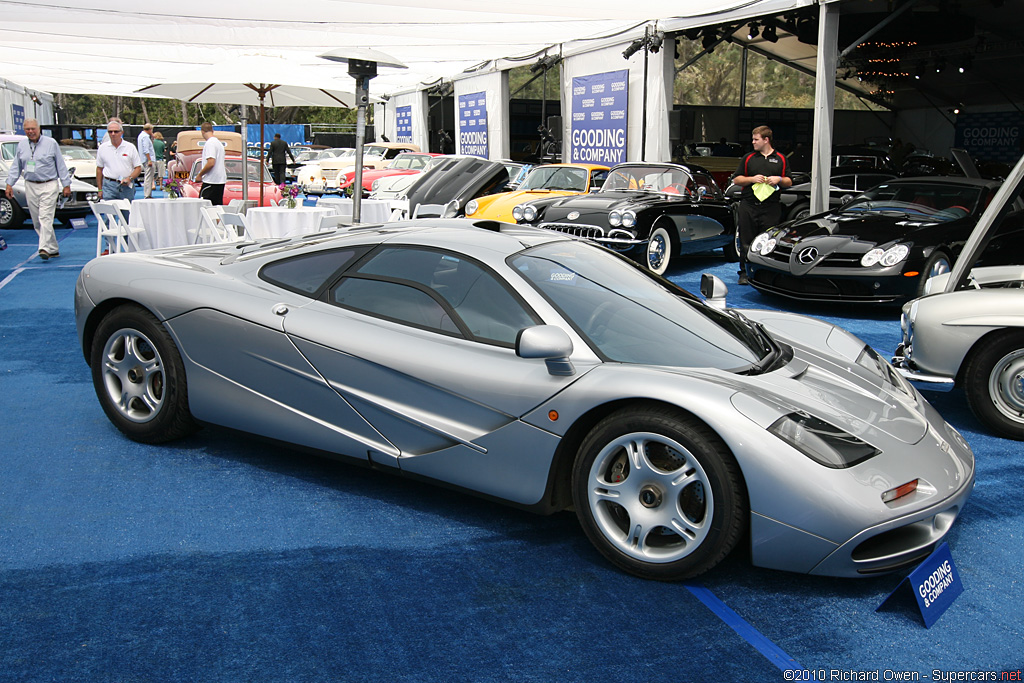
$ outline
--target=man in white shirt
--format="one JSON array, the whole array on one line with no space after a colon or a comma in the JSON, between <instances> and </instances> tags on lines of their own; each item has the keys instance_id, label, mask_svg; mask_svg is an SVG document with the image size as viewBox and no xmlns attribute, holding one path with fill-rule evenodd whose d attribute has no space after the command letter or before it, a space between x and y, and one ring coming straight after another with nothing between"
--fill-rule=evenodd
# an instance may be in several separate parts
<instances>
[{"instance_id":1,"label":"man in white shirt","mask_svg":"<svg viewBox=\"0 0 1024 683\"><path fill-rule=\"evenodd\" d=\"M138 136L138 143L137 147L140 157L144 174L144 198L151 198L155 183L157 162L154 145L152 139L152 134L153 126L148 122L144 124L142 133Z\"/></svg>"},{"instance_id":2,"label":"man in white shirt","mask_svg":"<svg viewBox=\"0 0 1024 683\"><path fill-rule=\"evenodd\" d=\"M133 200L135 194L134 181L142 171L139 153L133 144L123 140L123 127L120 119L112 118L107 125L108 142L104 142L98 149L96 179L99 199L103 200L124 199Z\"/></svg>"},{"instance_id":3,"label":"man in white shirt","mask_svg":"<svg viewBox=\"0 0 1024 683\"><path fill-rule=\"evenodd\" d=\"M212 123L208 122L203 122L200 128L205 141L203 148L204 165L198 173L197 180L203 181L200 192L200 198L209 199L213 205L223 205L224 187L227 179L225 164L225 148L223 143L214 136Z\"/></svg>"}]
</instances>

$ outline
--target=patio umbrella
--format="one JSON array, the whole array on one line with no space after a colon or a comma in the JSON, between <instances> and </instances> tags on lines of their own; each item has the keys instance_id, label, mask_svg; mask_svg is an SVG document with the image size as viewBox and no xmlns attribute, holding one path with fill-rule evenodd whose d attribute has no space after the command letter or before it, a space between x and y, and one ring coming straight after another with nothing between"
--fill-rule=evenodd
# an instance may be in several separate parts
<instances>
[{"instance_id":1,"label":"patio umbrella","mask_svg":"<svg viewBox=\"0 0 1024 683\"><path fill-rule=\"evenodd\" d=\"M300 65L280 57L260 55L246 55L169 78L164 82L144 87L136 91L141 96L159 96L197 103L215 103L260 106L260 148L264 149L265 106L322 106L351 108L356 104L353 92L342 90L342 82L318 75L310 68L303 69ZM263 200L263 185L261 181L260 190L260 205ZM247 174L248 164L243 162L243 168ZM248 179L243 179L246 188Z\"/></svg>"}]
</instances>

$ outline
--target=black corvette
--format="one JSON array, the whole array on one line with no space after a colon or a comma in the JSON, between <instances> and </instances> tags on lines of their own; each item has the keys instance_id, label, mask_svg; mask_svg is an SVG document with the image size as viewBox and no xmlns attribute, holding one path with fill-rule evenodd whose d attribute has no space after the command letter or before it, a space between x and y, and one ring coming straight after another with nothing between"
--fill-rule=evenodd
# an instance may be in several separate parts
<instances>
[{"instance_id":1,"label":"black corvette","mask_svg":"<svg viewBox=\"0 0 1024 683\"><path fill-rule=\"evenodd\" d=\"M999 182L967 178L921 177L890 180L823 214L788 222L755 237L748 253L747 273L750 284L761 292L812 301L897 302L921 296L926 278L948 271L981 214L999 187Z\"/></svg>"},{"instance_id":2,"label":"black corvette","mask_svg":"<svg viewBox=\"0 0 1024 683\"><path fill-rule=\"evenodd\" d=\"M708 251L721 247L730 255L734 254L734 224L731 206L711 176L705 170L677 164L633 162L613 166L601 190L591 194L536 200L515 207L512 214L518 222L586 238L632 258L659 275L664 273L673 257L679 254Z\"/></svg>"}]
</instances>

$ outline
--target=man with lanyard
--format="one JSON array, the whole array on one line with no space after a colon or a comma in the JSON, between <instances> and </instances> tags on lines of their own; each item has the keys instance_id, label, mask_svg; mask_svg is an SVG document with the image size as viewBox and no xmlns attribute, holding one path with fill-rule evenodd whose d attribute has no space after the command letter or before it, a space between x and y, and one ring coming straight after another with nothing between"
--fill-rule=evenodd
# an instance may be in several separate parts
<instances>
[{"instance_id":1,"label":"man with lanyard","mask_svg":"<svg viewBox=\"0 0 1024 683\"><path fill-rule=\"evenodd\" d=\"M153 125L148 122L144 124L142 133L138 136L138 149L144 173L144 181L143 186L145 199L151 198L155 183L156 171L156 154L152 136Z\"/></svg>"},{"instance_id":2,"label":"man with lanyard","mask_svg":"<svg viewBox=\"0 0 1024 683\"><path fill-rule=\"evenodd\" d=\"M42 137L39 123L34 119L26 119L22 125L28 140L19 141L14 158L11 163L6 182L6 197L13 200L13 185L24 175L26 197L34 228L38 235L38 255L43 260L59 257L59 251L53 223L59 193L68 198L71 192L71 178L57 142L50 137Z\"/></svg>"},{"instance_id":3,"label":"man with lanyard","mask_svg":"<svg viewBox=\"0 0 1024 683\"><path fill-rule=\"evenodd\" d=\"M134 199L135 192L134 183L142 171L139 153L133 144L123 140L123 126L119 119L114 118L109 121L107 126L108 140L101 144L97 153L97 164L96 179L98 190L98 195L101 200L111 200L123 198L130 201Z\"/></svg>"},{"instance_id":4,"label":"man with lanyard","mask_svg":"<svg viewBox=\"0 0 1024 683\"><path fill-rule=\"evenodd\" d=\"M214 136L212 123L208 122L203 122L200 128L205 141L203 148L204 165L198 173L197 180L203 181L200 191L200 197L210 200L213 205L223 205L224 186L227 179L224 160L225 156L224 144Z\"/></svg>"},{"instance_id":5,"label":"man with lanyard","mask_svg":"<svg viewBox=\"0 0 1024 683\"><path fill-rule=\"evenodd\" d=\"M792 185L787 162L784 156L773 149L771 142L772 132L768 126L760 126L752 130L752 144L754 151L743 156L733 177L733 183L743 188L740 200L736 206L739 261L740 265L738 284L747 285L746 266L747 251L751 242L756 235L778 224L782 214L782 206L779 196L779 191Z\"/></svg>"}]
</instances>

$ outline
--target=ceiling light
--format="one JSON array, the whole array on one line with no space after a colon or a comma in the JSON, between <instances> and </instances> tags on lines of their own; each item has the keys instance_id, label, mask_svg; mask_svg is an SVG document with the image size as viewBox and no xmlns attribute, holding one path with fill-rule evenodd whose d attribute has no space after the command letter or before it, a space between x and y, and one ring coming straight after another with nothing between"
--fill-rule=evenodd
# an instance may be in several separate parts
<instances>
[{"instance_id":1,"label":"ceiling light","mask_svg":"<svg viewBox=\"0 0 1024 683\"><path fill-rule=\"evenodd\" d=\"M749 26L749 30L747 35L747 39L752 40L759 35L759 30L757 22L751 22Z\"/></svg>"},{"instance_id":2,"label":"ceiling light","mask_svg":"<svg viewBox=\"0 0 1024 683\"><path fill-rule=\"evenodd\" d=\"M769 42L774 43L778 42L777 30L774 24L766 24L763 29L762 34L764 39Z\"/></svg>"}]
</instances>

